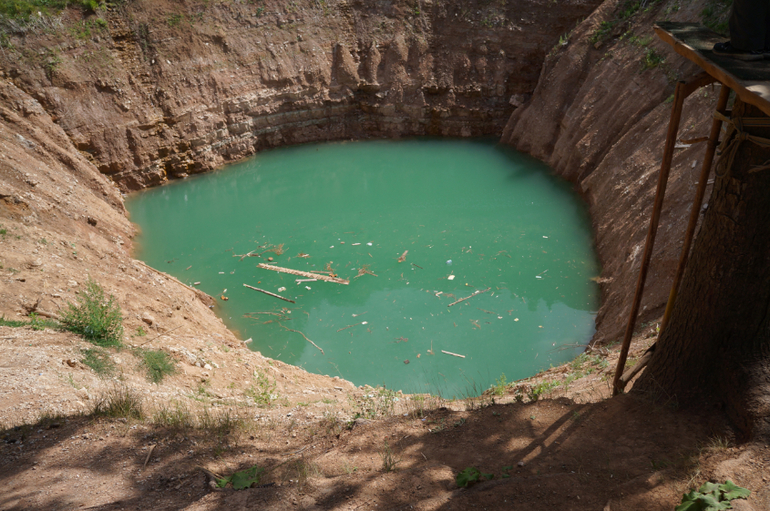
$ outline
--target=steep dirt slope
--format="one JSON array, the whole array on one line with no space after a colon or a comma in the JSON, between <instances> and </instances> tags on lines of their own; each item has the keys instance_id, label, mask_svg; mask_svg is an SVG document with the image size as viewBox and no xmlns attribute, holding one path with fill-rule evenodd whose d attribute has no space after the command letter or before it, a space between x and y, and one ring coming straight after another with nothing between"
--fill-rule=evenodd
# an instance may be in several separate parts
<instances>
[{"instance_id":1,"label":"steep dirt slope","mask_svg":"<svg viewBox=\"0 0 770 511\"><path fill-rule=\"evenodd\" d=\"M607 1L572 32L566 44L548 56L535 92L527 104L513 113L502 140L547 162L560 174L574 182L589 204L595 232L598 253L603 266L601 277L602 303L597 320L596 342L612 342L622 337L635 286L651 212L676 81L691 77L701 70L676 54L653 34L652 26L655 19L699 20L705 3L695 2L679 7L679 3L652 3L647 10L638 9L632 17L624 18L632 2ZM642 307L640 324L660 316L673 278L706 143L690 144L680 143L676 151ZM687 98L679 132L680 141L708 136L719 87L708 86Z\"/></svg>"},{"instance_id":2,"label":"steep dirt slope","mask_svg":"<svg viewBox=\"0 0 770 511\"><path fill-rule=\"evenodd\" d=\"M532 92L545 54L563 32L590 13L599 0L569 0L553 11L546 0L474 2L359 1L233 2L180 2L140 0L124 4L101 16L78 20L77 11L66 11L60 29L13 34L0 62L15 84L39 100L80 150L89 154L94 164L125 190L160 184L167 179L212 169L266 147L331 139L420 135L468 136L500 133L513 108L510 97Z\"/></svg>"}]
</instances>

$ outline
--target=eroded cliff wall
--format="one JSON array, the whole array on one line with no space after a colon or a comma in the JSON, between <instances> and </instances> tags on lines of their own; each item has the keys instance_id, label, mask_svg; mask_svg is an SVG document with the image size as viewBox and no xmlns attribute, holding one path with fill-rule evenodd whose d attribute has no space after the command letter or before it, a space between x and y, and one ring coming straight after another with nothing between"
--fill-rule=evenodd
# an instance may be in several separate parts
<instances>
[{"instance_id":1,"label":"eroded cliff wall","mask_svg":"<svg viewBox=\"0 0 770 511\"><path fill-rule=\"evenodd\" d=\"M622 337L637 280L657 183L676 81L693 77L700 69L675 53L655 36L652 28L655 20L700 21L705 3L695 2L680 6L679 2L644 3L608 0L570 34L561 47L549 54L531 100L513 113L502 138L506 142L547 162L560 174L573 182L589 203L599 255L603 268L599 281L602 289L602 303L598 318L596 342L612 342ZM677 263L706 143L689 144L680 142L708 135L719 89L709 86L698 91L686 100L677 145L638 325L660 316L665 305Z\"/></svg>"},{"instance_id":2,"label":"eroded cliff wall","mask_svg":"<svg viewBox=\"0 0 770 511\"><path fill-rule=\"evenodd\" d=\"M266 147L332 139L421 135L468 136L500 134L514 107L510 98L522 98L534 89L545 54L565 32L593 10L598 0L568 0L554 10L547 0L496 0L489 2L376 1L212 2L135 0L100 15L79 19L79 11L66 10L58 29L13 34L0 62L13 83L37 99L100 171L109 176L124 190L156 185L170 178L210 170Z\"/></svg>"}]
</instances>

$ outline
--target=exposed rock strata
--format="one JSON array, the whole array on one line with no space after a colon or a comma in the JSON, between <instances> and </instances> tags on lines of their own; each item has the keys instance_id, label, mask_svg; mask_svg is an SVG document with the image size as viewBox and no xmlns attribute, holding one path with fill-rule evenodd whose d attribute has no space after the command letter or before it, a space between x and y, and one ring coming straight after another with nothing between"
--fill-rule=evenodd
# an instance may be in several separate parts
<instances>
[{"instance_id":1,"label":"exposed rock strata","mask_svg":"<svg viewBox=\"0 0 770 511\"><path fill-rule=\"evenodd\" d=\"M7 53L0 60L18 86L36 97L61 125L79 149L89 154L94 164L125 190L160 184L167 179L207 171L267 147L333 139L422 135L462 136L499 135L514 106L508 100L532 92L546 51L579 19L588 15L599 0L571 0L552 10L545 0L477 2L329 2L180 4L143 1L132 2L105 16L110 28L91 27L91 36L73 40L67 31L20 36L11 39L23 51Z\"/></svg>"}]
</instances>

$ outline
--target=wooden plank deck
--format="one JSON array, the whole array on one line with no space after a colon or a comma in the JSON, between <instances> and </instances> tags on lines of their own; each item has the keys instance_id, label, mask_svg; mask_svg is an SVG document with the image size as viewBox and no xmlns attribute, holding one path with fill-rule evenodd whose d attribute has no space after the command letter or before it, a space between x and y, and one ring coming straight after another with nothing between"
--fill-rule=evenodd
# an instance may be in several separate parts
<instances>
[{"instance_id":1,"label":"wooden plank deck","mask_svg":"<svg viewBox=\"0 0 770 511\"><path fill-rule=\"evenodd\" d=\"M671 45L676 52L698 65L708 73L734 91L746 103L754 105L770 117L770 60L762 60L754 62L747 62L727 57L715 55L712 50L715 43L726 41L724 37L696 23L664 22L656 22L654 28L656 33L662 40Z\"/></svg>"}]
</instances>

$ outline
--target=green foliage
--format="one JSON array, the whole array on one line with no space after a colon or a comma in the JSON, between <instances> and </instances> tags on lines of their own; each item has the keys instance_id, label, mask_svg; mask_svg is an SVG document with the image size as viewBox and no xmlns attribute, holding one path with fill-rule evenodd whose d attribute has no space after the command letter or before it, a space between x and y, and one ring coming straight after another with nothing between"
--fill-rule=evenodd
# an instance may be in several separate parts
<instances>
[{"instance_id":1,"label":"green foliage","mask_svg":"<svg viewBox=\"0 0 770 511\"><path fill-rule=\"evenodd\" d=\"M165 376L171 375L176 372L176 367L172 358L165 352L161 350L143 350L140 352L142 364L146 370L148 379L155 384L161 383Z\"/></svg>"},{"instance_id":2,"label":"green foliage","mask_svg":"<svg viewBox=\"0 0 770 511\"><path fill-rule=\"evenodd\" d=\"M726 37L729 35L729 28L728 23L732 4L732 0L709 0L701 13L702 21L704 25L717 33Z\"/></svg>"},{"instance_id":3,"label":"green foliage","mask_svg":"<svg viewBox=\"0 0 770 511\"><path fill-rule=\"evenodd\" d=\"M536 385L530 389L527 395L531 402L537 401L541 396L551 392L560 385L558 381L545 382L545 381Z\"/></svg>"},{"instance_id":4,"label":"green foliage","mask_svg":"<svg viewBox=\"0 0 770 511\"><path fill-rule=\"evenodd\" d=\"M86 289L80 293L77 299L77 304L68 303L68 307L62 318L62 324L69 330L82 336L91 342L100 346L120 346L123 334L122 315L114 296L110 295L109 300L105 299L104 291L99 284L89 278L86 284Z\"/></svg>"},{"instance_id":5,"label":"green foliage","mask_svg":"<svg viewBox=\"0 0 770 511\"><path fill-rule=\"evenodd\" d=\"M592 44L595 44L606 41L609 37L617 21L605 21L601 22L598 28L594 32L589 39Z\"/></svg>"},{"instance_id":6,"label":"green foliage","mask_svg":"<svg viewBox=\"0 0 770 511\"><path fill-rule=\"evenodd\" d=\"M266 407L271 405L274 400L278 398L278 395L276 391L277 385L275 381L271 382L266 374L256 369L252 378L253 383L245 392L246 395L252 398L257 406Z\"/></svg>"},{"instance_id":7,"label":"green foliage","mask_svg":"<svg viewBox=\"0 0 770 511\"><path fill-rule=\"evenodd\" d=\"M496 379L496 383L491 387L494 395L499 396L503 396L505 393L507 385L506 377L504 373L502 373L501 376Z\"/></svg>"},{"instance_id":8,"label":"green foliage","mask_svg":"<svg viewBox=\"0 0 770 511\"><path fill-rule=\"evenodd\" d=\"M456 485L461 488L466 488L480 481L493 479L495 475L483 473L476 467L467 467L456 476Z\"/></svg>"},{"instance_id":9,"label":"green foliage","mask_svg":"<svg viewBox=\"0 0 770 511\"><path fill-rule=\"evenodd\" d=\"M665 57L652 48L648 48L642 60L642 71L654 68L659 66L665 62Z\"/></svg>"},{"instance_id":10,"label":"green foliage","mask_svg":"<svg viewBox=\"0 0 770 511\"><path fill-rule=\"evenodd\" d=\"M91 368L98 376L107 376L112 374L115 369L115 365L111 358L109 353L99 347L82 350L83 359L80 361L85 365Z\"/></svg>"},{"instance_id":11,"label":"green foliage","mask_svg":"<svg viewBox=\"0 0 770 511\"><path fill-rule=\"evenodd\" d=\"M260 479L265 470L256 465L252 467L241 471L234 472L231 476L217 479L216 483L219 488L224 488L228 484L232 484L233 489L237 490L241 490L249 488L254 485L260 483Z\"/></svg>"},{"instance_id":12,"label":"green foliage","mask_svg":"<svg viewBox=\"0 0 770 511\"><path fill-rule=\"evenodd\" d=\"M95 403L91 412L92 416L103 417L134 419L141 420L144 416L141 397L125 387L116 386L101 396Z\"/></svg>"},{"instance_id":13,"label":"green foliage","mask_svg":"<svg viewBox=\"0 0 770 511\"><path fill-rule=\"evenodd\" d=\"M3 316L0 316L0 326L5 326L17 328L18 327L30 326L34 330L43 330L46 328L61 329L61 325L57 322L55 320L43 318L36 314L32 313L29 321L19 320L11 320L7 319Z\"/></svg>"},{"instance_id":14,"label":"green foliage","mask_svg":"<svg viewBox=\"0 0 770 511\"><path fill-rule=\"evenodd\" d=\"M159 426L175 429L192 429L195 424L193 416L189 409L182 404L176 402L173 408L163 407L155 411L152 417L152 422Z\"/></svg>"},{"instance_id":15,"label":"green foliage","mask_svg":"<svg viewBox=\"0 0 770 511\"><path fill-rule=\"evenodd\" d=\"M99 18L79 21L70 28L70 33L74 38L82 40L90 39L92 35L92 32L98 32L106 29L108 25L105 19Z\"/></svg>"},{"instance_id":16,"label":"green foliage","mask_svg":"<svg viewBox=\"0 0 770 511\"><path fill-rule=\"evenodd\" d=\"M396 457L386 439L384 442L384 446L380 453L382 461L382 467L384 472L388 472L395 471L397 465L401 460L400 458Z\"/></svg>"},{"instance_id":17,"label":"green foliage","mask_svg":"<svg viewBox=\"0 0 770 511\"><path fill-rule=\"evenodd\" d=\"M79 8L86 12L95 12L105 4L104 0L0 0L0 17L7 19L19 21L28 21L34 16L49 16L57 14L69 6L74 6Z\"/></svg>"},{"instance_id":18,"label":"green foliage","mask_svg":"<svg viewBox=\"0 0 770 511\"><path fill-rule=\"evenodd\" d=\"M355 415L355 418L366 418L370 419L389 416L394 413L395 404L398 400L396 392L385 387L377 387L363 396L358 402L360 409Z\"/></svg>"},{"instance_id":19,"label":"green foliage","mask_svg":"<svg viewBox=\"0 0 770 511\"><path fill-rule=\"evenodd\" d=\"M747 489L738 486L728 479L724 484L718 485L714 483L706 482L696 491L692 491L683 495L682 501L675 509L675 511L714 511L730 509L732 508L730 501L736 499L747 499L751 492Z\"/></svg>"}]
</instances>

